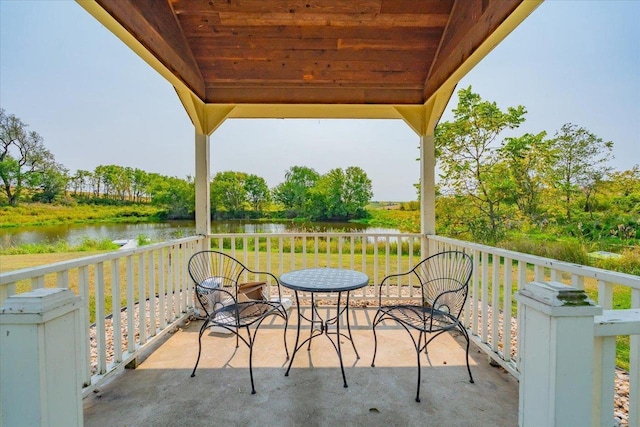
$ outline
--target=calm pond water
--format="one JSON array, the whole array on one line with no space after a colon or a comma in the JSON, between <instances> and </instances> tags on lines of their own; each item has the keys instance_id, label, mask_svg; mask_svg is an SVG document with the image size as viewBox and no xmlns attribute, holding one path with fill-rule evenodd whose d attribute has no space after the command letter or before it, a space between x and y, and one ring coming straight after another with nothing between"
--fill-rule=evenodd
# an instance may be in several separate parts
<instances>
[{"instance_id":1,"label":"calm pond water","mask_svg":"<svg viewBox=\"0 0 640 427\"><path fill-rule=\"evenodd\" d=\"M195 225L194 221L167 221L162 223L112 224L67 224L51 226L38 226L0 229L0 249L24 244L51 243L61 240L66 241L72 245L78 244L86 237L98 240L105 239L114 240L135 239L142 234L153 241L163 241L194 235ZM362 224L344 223L270 223L251 221L212 221L212 233L273 233L296 232L356 232L377 233L400 233L397 229L370 227Z\"/></svg>"}]
</instances>

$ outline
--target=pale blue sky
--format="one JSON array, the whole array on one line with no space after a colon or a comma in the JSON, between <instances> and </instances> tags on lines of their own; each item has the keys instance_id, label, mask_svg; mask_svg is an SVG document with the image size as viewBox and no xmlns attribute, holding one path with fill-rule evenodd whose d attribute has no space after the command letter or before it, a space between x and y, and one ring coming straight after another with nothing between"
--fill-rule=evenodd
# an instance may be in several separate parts
<instances>
[{"instance_id":1,"label":"pale blue sky","mask_svg":"<svg viewBox=\"0 0 640 427\"><path fill-rule=\"evenodd\" d=\"M0 1L0 106L10 114L15 114L41 135L58 161L74 172L78 169L92 170L100 164L117 164L178 177L194 174L193 127L170 85L73 1ZM458 88L470 86L486 100L496 101L501 109L522 104L528 111L525 122L515 134L545 130L551 135L567 122L583 126L603 139L614 141L614 168L625 171L640 161L640 0L547 1L459 83ZM283 180L285 171L292 165L308 166L323 174L336 167L361 166L372 180L375 200L415 200L414 184L419 179L418 138L402 121L230 120L212 135L212 175L221 170L245 171L264 177L272 188ZM458 99L454 95L442 120L449 119Z\"/></svg>"}]
</instances>

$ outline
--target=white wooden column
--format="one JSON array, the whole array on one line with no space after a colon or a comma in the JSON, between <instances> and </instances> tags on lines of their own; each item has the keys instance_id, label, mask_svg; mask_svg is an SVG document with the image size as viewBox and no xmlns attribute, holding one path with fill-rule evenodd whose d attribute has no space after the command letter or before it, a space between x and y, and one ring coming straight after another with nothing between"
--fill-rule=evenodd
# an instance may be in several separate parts
<instances>
[{"instance_id":1,"label":"white wooden column","mask_svg":"<svg viewBox=\"0 0 640 427\"><path fill-rule=\"evenodd\" d=\"M421 256L423 259L435 253L434 242L429 240L428 236L436 234L435 195L435 147L434 128L427 129L427 133L420 136L420 210L422 243L421 248Z\"/></svg>"},{"instance_id":2,"label":"white wooden column","mask_svg":"<svg viewBox=\"0 0 640 427\"><path fill-rule=\"evenodd\" d=\"M433 130L427 135L422 135L420 139L421 179L420 193L421 203L421 233L425 235L432 235L436 234L435 216L435 139L433 135Z\"/></svg>"},{"instance_id":3,"label":"white wooden column","mask_svg":"<svg viewBox=\"0 0 640 427\"><path fill-rule=\"evenodd\" d=\"M417 108L413 107L399 106L395 107L402 118L420 137L420 202L421 234L422 238L421 251L422 258L426 257L432 253L434 244L429 241L429 235L436 235L435 194L435 169L436 165L435 152L435 128L454 90L454 85L448 85L440 88L424 105Z\"/></svg>"},{"instance_id":4,"label":"white wooden column","mask_svg":"<svg viewBox=\"0 0 640 427\"><path fill-rule=\"evenodd\" d=\"M207 105L191 91L175 86L178 95L195 128L195 217L196 225L195 230L196 234L208 236L211 231L210 192L210 136L226 119L236 106L230 105ZM201 249L210 249L210 240L205 238Z\"/></svg>"},{"instance_id":5,"label":"white wooden column","mask_svg":"<svg viewBox=\"0 0 640 427\"><path fill-rule=\"evenodd\" d=\"M519 326L520 360L519 401L519 427L535 427L592 426L592 407L594 339L594 316L602 314L602 308L593 304L583 291L554 282L530 282L514 296L520 304L522 322Z\"/></svg>"},{"instance_id":6,"label":"white wooden column","mask_svg":"<svg viewBox=\"0 0 640 427\"><path fill-rule=\"evenodd\" d=\"M211 231L210 194L210 136L199 133L196 129L195 138L195 218L196 224L195 228L196 234L209 235Z\"/></svg>"}]
</instances>

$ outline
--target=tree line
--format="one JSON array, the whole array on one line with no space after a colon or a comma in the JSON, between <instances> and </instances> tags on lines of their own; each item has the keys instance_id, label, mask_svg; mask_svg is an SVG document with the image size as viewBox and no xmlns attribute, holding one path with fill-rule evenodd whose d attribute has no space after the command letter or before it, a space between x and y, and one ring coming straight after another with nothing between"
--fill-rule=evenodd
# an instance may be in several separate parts
<instances>
[{"instance_id":1,"label":"tree line","mask_svg":"<svg viewBox=\"0 0 640 427\"><path fill-rule=\"evenodd\" d=\"M441 175L437 188L436 209L439 230L448 235L467 237L479 242L496 243L515 230L536 232L553 223L568 225L571 234L585 236L606 234L626 239L640 238L640 169L638 165L627 171L614 171L609 165L613 143L602 139L583 127L568 122L551 136L546 131L503 138L503 131L517 129L525 120L526 110L523 106L509 107L504 112L493 102L485 101L469 87L458 92L458 105L453 111L453 120L438 124L435 134L437 162ZM15 205L21 201L62 202L69 199L93 203L151 203L163 207L166 218L193 218L195 203L195 186L192 176L182 179L115 165L100 165L92 171L80 170L71 175L44 145L42 138L18 118L0 109L0 203ZM306 166L294 166L286 171L283 183L270 188L262 177L237 171L218 172L210 181L211 213L214 218L307 218L311 220L347 220L365 217L367 205L372 197L371 182L362 168L334 169L323 175Z\"/></svg>"},{"instance_id":2,"label":"tree line","mask_svg":"<svg viewBox=\"0 0 640 427\"><path fill-rule=\"evenodd\" d=\"M73 175L61 164L55 161L54 155L45 147L42 137L36 132L27 130L28 126L14 115L8 115L0 108L0 177L2 188L0 201L14 206L23 201L36 201L49 203L73 200L88 203L116 204L121 203L150 203L164 207L166 218L193 218L195 205L195 186L193 178L189 176L185 179L147 172L141 169L114 165L99 165L93 171L77 170ZM290 218L307 218L313 220L350 220L366 216L366 207L373 195L371 181L364 170L358 167L336 168L323 175L308 167L302 166L292 166L285 174L285 181L270 190L264 178L243 172L229 171L217 173L210 182L211 210L215 218L255 218L267 215L279 215Z\"/></svg>"}]
</instances>

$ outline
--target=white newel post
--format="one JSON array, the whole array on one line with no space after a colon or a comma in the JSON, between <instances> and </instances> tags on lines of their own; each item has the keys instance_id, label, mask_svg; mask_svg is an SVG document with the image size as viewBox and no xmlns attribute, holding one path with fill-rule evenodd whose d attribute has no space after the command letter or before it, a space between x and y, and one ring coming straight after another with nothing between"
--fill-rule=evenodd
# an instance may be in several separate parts
<instances>
[{"instance_id":1,"label":"white newel post","mask_svg":"<svg viewBox=\"0 0 640 427\"><path fill-rule=\"evenodd\" d=\"M80 349L77 330L80 326L80 299L70 290L61 288L51 289L43 288L9 297L0 309L0 426L83 426L80 365Z\"/></svg>"},{"instance_id":2,"label":"white newel post","mask_svg":"<svg viewBox=\"0 0 640 427\"><path fill-rule=\"evenodd\" d=\"M583 291L556 282L530 282L514 296L521 305L522 314L519 337L522 341L520 348L519 421L521 427L545 427L590 426L591 422L593 351L594 353L594 316L602 314L602 308L594 304Z\"/></svg>"}]
</instances>

